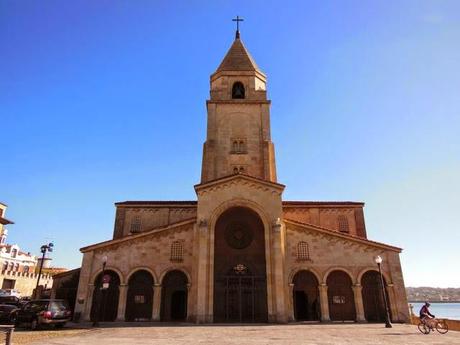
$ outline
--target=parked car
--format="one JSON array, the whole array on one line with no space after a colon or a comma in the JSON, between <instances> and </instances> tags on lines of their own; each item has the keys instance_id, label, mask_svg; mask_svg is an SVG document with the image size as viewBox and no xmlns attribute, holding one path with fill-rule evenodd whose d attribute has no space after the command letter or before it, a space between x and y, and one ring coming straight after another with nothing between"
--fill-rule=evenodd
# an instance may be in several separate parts
<instances>
[{"instance_id":1,"label":"parked car","mask_svg":"<svg viewBox=\"0 0 460 345\"><path fill-rule=\"evenodd\" d=\"M14 296L20 298L21 296L20 292L18 290L14 289L0 289L0 296Z\"/></svg>"},{"instance_id":2,"label":"parked car","mask_svg":"<svg viewBox=\"0 0 460 345\"><path fill-rule=\"evenodd\" d=\"M17 317L17 313L19 309L17 306L8 304L0 304L0 323L3 324L15 324L16 322Z\"/></svg>"},{"instance_id":3,"label":"parked car","mask_svg":"<svg viewBox=\"0 0 460 345\"><path fill-rule=\"evenodd\" d=\"M55 299L54 300L48 299L43 299L39 300L33 300L24 305L17 313L16 325L28 324L33 331L43 325L53 325L57 328L64 327L65 323L71 320L71 312L67 301Z\"/></svg>"},{"instance_id":4,"label":"parked car","mask_svg":"<svg viewBox=\"0 0 460 345\"><path fill-rule=\"evenodd\" d=\"M18 307L22 306L19 298L15 296L3 295L4 296L0 296L0 304L5 304L14 305Z\"/></svg>"}]
</instances>

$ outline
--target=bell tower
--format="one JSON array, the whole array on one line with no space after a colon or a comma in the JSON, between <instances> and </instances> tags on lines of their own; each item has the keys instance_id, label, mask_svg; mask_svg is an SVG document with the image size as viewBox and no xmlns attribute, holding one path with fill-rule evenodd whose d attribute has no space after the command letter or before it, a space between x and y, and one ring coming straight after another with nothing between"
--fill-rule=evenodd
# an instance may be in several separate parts
<instances>
[{"instance_id":1,"label":"bell tower","mask_svg":"<svg viewBox=\"0 0 460 345\"><path fill-rule=\"evenodd\" d=\"M265 74L261 71L247 50L240 38L239 30L237 30L235 40L220 65L210 78L210 98L207 102L207 137L203 149L201 184L229 175L241 173L249 175L272 182L276 182L276 171L274 145L271 141L270 126L270 100L267 99L266 84L267 79Z\"/></svg>"}]
</instances>

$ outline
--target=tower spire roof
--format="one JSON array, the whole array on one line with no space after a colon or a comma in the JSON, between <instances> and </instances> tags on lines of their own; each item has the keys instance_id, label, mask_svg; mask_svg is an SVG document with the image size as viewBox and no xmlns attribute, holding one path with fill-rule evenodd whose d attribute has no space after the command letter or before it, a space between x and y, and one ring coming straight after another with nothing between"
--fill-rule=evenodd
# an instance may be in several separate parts
<instances>
[{"instance_id":1,"label":"tower spire roof","mask_svg":"<svg viewBox=\"0 0 460 345\"><path fill-rule=\"evenodd\" d=\"M236 37L232 45L228 51L226 55L219 66L216 72L225 71L256 71L261 72L259 68L254 60L244 45L240 38L239 31L237 31Z\"/></svg>"}]
</instances>

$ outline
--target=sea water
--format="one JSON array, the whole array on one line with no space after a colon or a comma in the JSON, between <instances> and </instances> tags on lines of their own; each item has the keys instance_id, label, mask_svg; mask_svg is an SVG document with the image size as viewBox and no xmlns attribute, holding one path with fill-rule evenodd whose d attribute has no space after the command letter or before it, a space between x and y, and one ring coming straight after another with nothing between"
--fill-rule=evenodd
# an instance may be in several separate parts
<instances>
[{"instance_id":1,"label":"sea water","mask_svg":"<svg viewBox=\"0 0 460 345\"><path fill-rule=\"evenodd\" d=\"M460 320L460 303L441 303L431 302L431 306L429 308L430 312L438 318L445 318L455 320ZM413 305L413 311L416 316L418 316L420 310L424 303L419 303L413 302L415 303L409 303Z\"/></svg>"}]
</instances>

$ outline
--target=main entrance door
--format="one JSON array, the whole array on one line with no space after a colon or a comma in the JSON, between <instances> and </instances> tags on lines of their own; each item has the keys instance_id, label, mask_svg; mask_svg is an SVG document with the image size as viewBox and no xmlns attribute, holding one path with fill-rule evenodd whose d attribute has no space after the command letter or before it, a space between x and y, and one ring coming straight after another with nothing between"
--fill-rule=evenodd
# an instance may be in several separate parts
<instances>
[{"instance_id":1,"label":"main entrance door","mask_svg":"<svg viewBox=\"0 0 460 345\"><path fill-rule=\"evenodd\" d=\"M247 208L237 207L228 210L222 214L217 222L215 230L214 271L214 322L267 322L267 284L266 273L264 227L258 215Z\"/></svg>"}]
</instances>

